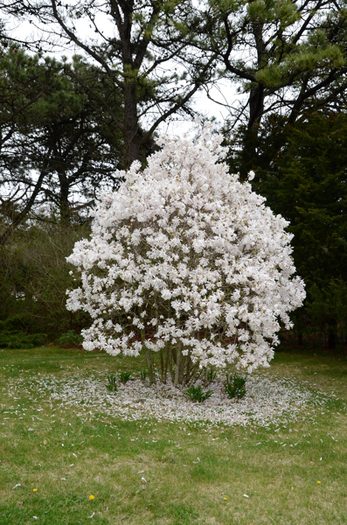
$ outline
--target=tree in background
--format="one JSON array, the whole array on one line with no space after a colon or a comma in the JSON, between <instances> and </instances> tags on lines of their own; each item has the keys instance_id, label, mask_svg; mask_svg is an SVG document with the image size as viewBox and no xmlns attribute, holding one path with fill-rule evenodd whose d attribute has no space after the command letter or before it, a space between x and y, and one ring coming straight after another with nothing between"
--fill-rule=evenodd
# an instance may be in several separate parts
<instances>
[{"instance_id":1,"label":"tree in background","mask_svg":"<svg viewBox=\"0 0 347 525\"><path fill-rule=\"evenodd\" d=\"M301 311L301 319L297 325L302 327L302 332L308 334L323 332L330 348L334 348L338 339L342 342L345 338L347 315L346 301L347 279L347 136L347 118L346 113L316 112L302 117L293 125L284 127L281 118L270 118L261 139L254 187L267 198L267 202L275 212L280 213L290 222L288 230L294 234L293 243L295 265L300 275L304 278L307 288L306 308Z\"/></svg>"},{"instance_id":2,"label":"tree in background","mask_svg":"<svg viewBox=\"0 0 347 525\"><path fill-rule=\"evenodd\" d=\"M123 155L123 145L121 136L114 127L112 120L88 94L88 87L84 88L73 78L77 73L86 85L109 103L114 105L118 114L122 115L122 108L118 93L96 67L91 67L76 56L72 64L56 61L48 57L44 59L39 55L30 56L17 46L12 46L1 58L0 89L0 131L1 199L0 212L2 219L0 238L2 243L6 242L13 229L45 209L47 215L55 215L61 223L70 224L83 216L83 210L93 205L96 191L102 187L116 188L119 181L115 172L121 165L119 160Z\"/></svg>"},{"instance_id":3,"label":"tree in background","mask_svg":"<svg viewBox=\"0 0 347 525\"><path fill-rule=\"evenodd\" d=\"M0 79L0 271L0 320L10 319L10 325L25 332L44 333L52 338L69 329L79 329L84 326L82 316L72 316L65 308L65 291L71 280L65 258L70 253L75 242L81 235L81 223L88 222L89 209L94 203L95 196L101 188L116 189L120 181L115 170L122 167L123 147L122 138L110 118L74 77L77 73L87 87L93 85L93 91L113 105L118 114L122 116L122 105L114 86L98 69L87 64L80 57L75 57L72 63L58 61L40 54L31 55L17 45L10 44L2 48ZM84 235L88 234L88 226L82 229Z\"/></svg>"},{"instance_id":4,"label":"tree in background","mask_svg":"<svg viewBox=\"0 0 347 525\"><path fill-rule=\"evenodd\" d=\"M56 0L45 2L38 0L23 0L21 7L12 6L11 13L19 18L32 19L41 24L42 38L49 32L55 40L55 45L73 44L83 56L100 67L108 78L117 88L121 94L124 111L122 118L114 111L115 107L93 93L104 109L112 118L114 124L122 133L125 148L124 166L128 168L134 159L145 160L146 153L152 148L153 135L161 124L176 114L191 115L192 111L189 102L198 89L214 75L213 56L199 57L194 52L187 34L193 30L195 21L191 0L148 0L111 0L96 2L92 0L81 2L77 0L67 3Z\"/></svg>"},{"instance_id":5,"label":"tree in background","mask_svg":"<svg viewBox=\"0 0 347 525\"><path fill-rule=\"evenodd\" d=\"M145 159L146 154L155 150L154 135L160 124L176 114L191 114L191 98L201 86L209 92L209 82L219 74L238 86L242 104L233 108L228 93L223 93L231 112L230 122L224 126L226 140L230 145L228 160L232 172L240 172L242 179L253 168L256 172L254 188L265 195L273 207L291 221L298 240L295 245L296 264L308 282L308 303L298 317L303 327L323 327L331 347L341 331L344 321L345 276L337 262L345 261L343 249L345 215L344 200L338 201L337 193L345 191L337 167L328 163L329 156L344 159L330 139L338 131L332 125L334 118L341 130L346 107L346 1L299 0L278 2L271 0L210 1L192 5L188 2L97 1L71 2L29 0L4 2L0 1L1 14L10 13L21 20L41 21L41 28L55 36L57 46L71 42L83 57L76 58L74 65L64 64L64 81L87 100L94 116L84 122L89 134L91 121L106 139L102 146L116 144L125 161L118 161L119 167L127 167L133 158ZM45 83L30 73L31 67L26 67L27 75L22 71L19 91L7 90L8 104L2 114L2 152L11 151L10 145L20 138L15 127L7 125L14 109L16 127L21 113L36 103L48 108L43 126L34 131L45 146L59 144L51 164L53 176L42 170L35 179L28 178L30 164L23 164L24 155L8 155L5 175L17 173L23 182L25 175L30 183L22 193L11 192L1 203L1 231L25 223L33 202L54 202L54 212L74 224L74 208L64 198L63 186L85 192L84 202L92 202L93 178L88 176L85 184L75 184L70 151L82 150L80 136L76 150L69 145L79 120L52 120L54 126L48 125L55 105L64 117L65 103L60 105L47 98L43 104L35 99ZM98 183L107 177L107 168L103 173L97 147L96 163L90 165L89 174L95 169ZM319 151L299 134L302 123L308 135L316 138L320 146ZM40 185L44 173L47 181L55 180L56 192L50 193ZM298 173L302 167L306 183L304 196ZM20 130L35 130L26 116ZM79 30L81 20L90 24L90 34ZM325 171L317 171L316 160L317 154ZM8 35L6 20L1 29L1 36ZM94 84L86 72L96 71ZM310 257L305 256L305 245L310 245ZM330 187L322 200L321 188ZM0 90L8 84L4 74ZM91 143L100 145L91 134ZM110 120L117 131L114 137ZM31 146L38 158L33 140ZM301 148L305 144L305 160ZM64 124L67 135L62 134Z\"/></svg>"},{"instance_id":6,"label":"tree in background","mask_svg":"<svg viewBox=\"0 0 347 525\"><path fill-rule=\"evenodd\" d=\"M289 1L277 2L270 0L228 2L211 1L205 13L205 32L211 36L201 41L201 50L206 46L218 54L221 74L239 86L242 103L233 106L225 92L225 104L231 108L229 122L224 123L225 143L229 145L228 163L232 172L239 172L244 179L250 170L255 170L254 188L267 197L269 204L291 222L289 230L295 233L293 244L295 262L308 287L308 297L304 308L295 313L299 339L302 335L322 330L330 347L334 347L339 334L340 342L345 319L342 306L345 295L345 253L342 247L345 236L346 221L343 197L345 184L341 170L345 163L342 151L332 141L338 131L344 136L344 121L346 109L347 35L347 5L345 1ZM334 158L339 159L340 165L335 164Z\"/></svg>"},{"instance_id":7,"label":"tree in background","mask_svg":"<svg viewBox=\"0 0 347 525\"><path fill-rule=\"evenodd\" d=\"M300 115L313 108L336 106L336 101L344 97L347 86L347 4L345 0L332 1L320 0L243 0L239 1L209 0L200 20L200 31L206 38L194 38L194 44L203 53L210 53L216 56L221 77L230 80L238 90L240 102L235 101L234 91L230 90L231 97L226 91L222 93L226 107L230 109L230 119L227 127L228 134L241 141L242 163L240 167L243 176L257 166L257 150L259 145L262 122L267 115L282 115L282 125L294 123Z\"/></svg>"},{"instance_id":8,"label":"tree in background","mask_svg":"<svg viewBox=\"0 0 347 525\"><path fill-rule=\"evenodd\" d=\"M65 259L70 254L75 242L82 237L88 235L89 230L87 226L70 228L45 222L43 218L38 226L32 225L17 230L13 233L9 242L0 247L0 321L8 321L0 324L0 337L3 329L10 328L20 333L29 334L41 333L46 335L50 341L71 330L79 331L87 325L89 320L86 314L72 314L66 310L66 288L73 286L73 279Z\"/></svg>"}]
</instances>

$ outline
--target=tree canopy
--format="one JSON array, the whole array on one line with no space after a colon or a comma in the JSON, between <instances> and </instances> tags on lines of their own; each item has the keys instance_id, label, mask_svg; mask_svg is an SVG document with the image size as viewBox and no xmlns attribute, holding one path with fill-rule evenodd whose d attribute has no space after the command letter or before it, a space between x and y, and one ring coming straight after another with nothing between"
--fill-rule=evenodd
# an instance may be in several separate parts
<instances>
[{"instance_id":1,"label":"tree canopy","mask_svg":"<svg viewBox=\"0 0 347 525\"><path fill-rule=\"evenodd\" d=\"M207 5L201 17L201 30L207 38L194 40L194 45L199 46L202 52L213 53L217 56L221 75L230 79L239 87L239 93L247 95L245 104L233 116L234 122L244 118L248 128L253 128L259 125L264 115L276 112L286 116L288 122L293 123L301 113L314 105L325 106L335 103L337 97L345 92L347 65L346 59L347 15L347 6L345 1L305 0L284 0L279 2L274 0L249 0L237 1L211 0ZM226 104L232 106L232 102L225 93Z\"/></svg>"},{"instance_id":2,"label":"tree canopy","mask_svg":"<svg viewBox=\"0 0 347 525\"><path fill-rule=\"evenodd\" d=\"M72 1L67 4L57 0L42 1L38 0L24 0L20 7L14 2L11 11L16 17L30 18L40 25L42 29L43 40L58 39L58 44L72 44L93 63L97 65L122 94L124 111L122 119L115 113L113 106L100 99L100 103L111 116L114 124L122 133L124 141L124 163L127 168L134 159L144 159L157 127L175 114L191 114L190 101L197 90L213 76L213 56L198 59L187 37L187 29L194 21L194 10L190 0L178 1L109 0L105 2L86 1L82 3L77 0Z\"/></svg>"},{"instance_id":3,"label":"tree canopy","mask_svg":"<svg viewBox=\"0 0 347 525\"><path fill-rule=\"evenodd\" d=\"M38 55L30 56L17 46L12 46L1 57L0 116L1 137L0 142L1 188L2 242L6 241L12 229L20 225L32 214L43 213L56 215L60 221L69 223L83 214L83 209L93 204L97 186L115 188L119 182L115 172L121 165L119 160L124 150L122 138L113 125L111 119L89 95L89 88L99 93L99 97L114 105L118 114L122 115L122 103L113 85L108 83L98 68L86 64L77 57L69 64ZM74 80L77 74L81 81Z\"/></svg>"}]
</instances>

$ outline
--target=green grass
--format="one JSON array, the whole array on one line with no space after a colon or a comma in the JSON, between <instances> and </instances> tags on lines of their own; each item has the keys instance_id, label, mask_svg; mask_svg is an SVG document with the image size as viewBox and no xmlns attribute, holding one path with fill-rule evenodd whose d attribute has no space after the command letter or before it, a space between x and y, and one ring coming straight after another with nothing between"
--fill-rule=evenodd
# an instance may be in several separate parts
<instances>
[{"instance_id":1,"label":"green grass","mask_svg":"<svg viewBox=\"0 0 347 525\"><path fill-rule=\"evenodd\" d=\"M347 477L347 434L346 430L347 366L346 358L320 355L279 352L267 374L294 379L314 391L324 391L329 397L328 402L295 422L265 428L255 426L239 427L199 428L193 424L122 420L92 410L88 417L79 417L74 408L51 402L43 391L29 399L24 387L39 377L66 377L80 371L85 377L97 371L106 375L131 370L139 374L145 365L141 358L112 358L102 353L92 354L83 351L48 347L32 350L0 350L0 524L111 524L120 523L143 524L320 524L347 523L346 485ZM14 397L10 397L9 384L12 380L22 386Z\"/></svg>"}]
</instances>

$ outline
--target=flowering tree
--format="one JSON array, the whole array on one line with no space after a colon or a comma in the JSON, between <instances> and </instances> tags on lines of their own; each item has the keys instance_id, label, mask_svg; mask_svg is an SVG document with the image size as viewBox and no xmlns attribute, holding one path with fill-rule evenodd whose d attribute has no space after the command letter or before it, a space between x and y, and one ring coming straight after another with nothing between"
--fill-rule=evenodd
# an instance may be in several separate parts
<instances>
[{"instance_id":1,"label":"flowering tree","mask_svg":"<svg viewBox=\"0 0 347 525\"><path fill-rule=\"evenodd\" d=\"M253 192L249 183L241 183L237 176L228 174L226 165L220 162L224 154L219 141L206 128L194 143L187 139L166 138L160 151L149 157L147 168L142 171L138 162L134 162L128 172L117 173L126 179L117 193L102 195L94 216L91 239L79 241L67 260L77 267L81 283L77 289L68 292L67 309L88 311L93 320L92 325L83 332L85 350L101 348L112 355L122 354L136 356L145 347L149 369L153 375L152 352L160 352L162 381L170 374L175 384L189 383L199 369L222 368L232 363L251 372L259 366L267 366L274 353L272 348L278 343L277 333L282 322L288 329L291 325L288 313L301 305L305 295L303 280L293 276L295 270L290 254L291 235L284 230L288 223L265 206L263 198Z\"/></svg>"}]
</instances>

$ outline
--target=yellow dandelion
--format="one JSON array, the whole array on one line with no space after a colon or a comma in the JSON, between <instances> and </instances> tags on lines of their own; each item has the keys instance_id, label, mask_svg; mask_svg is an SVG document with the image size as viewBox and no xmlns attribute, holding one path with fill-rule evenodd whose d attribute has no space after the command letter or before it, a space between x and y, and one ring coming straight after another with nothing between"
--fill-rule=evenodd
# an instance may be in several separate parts
<instances>
[{"instance_id":1,"label":"yellow dandelion","mask_svg":"<svg viewBox=\"0 0 347 525\"><path fill-rule=\"evenodd\" d=\"M317 481L318 484L321 484L321 481Z\"/></svg>"},{"instance_id":2,"label":"yellow dandelion","mask_svg":"<svg viewBox=\"0 0 347 525\"><path fill-rule=\"evenodd\" d=\"M227 501L227 497L224 497L224 501Z\"/></svg>"},{"instance_id":3,"label":"yellow dandelion","mask_svg":"<svg viewBox=\"0 0 347 525\"><path fill-rule=\"evenodd\" d=\"M35 488L34 487L33 492L37 492L38 490L39 489Z\"/></svg>"},{"instance_id":4,"label":"yellow dandelion","mask_svg":"<svg viewBox=\"0 0 347 525\"><path fill-rule=\"evenodd\" d=\"M90 500L94 500L95 499L94 495L90 495L89 498Z\"/></svg>"}]
</instances>

